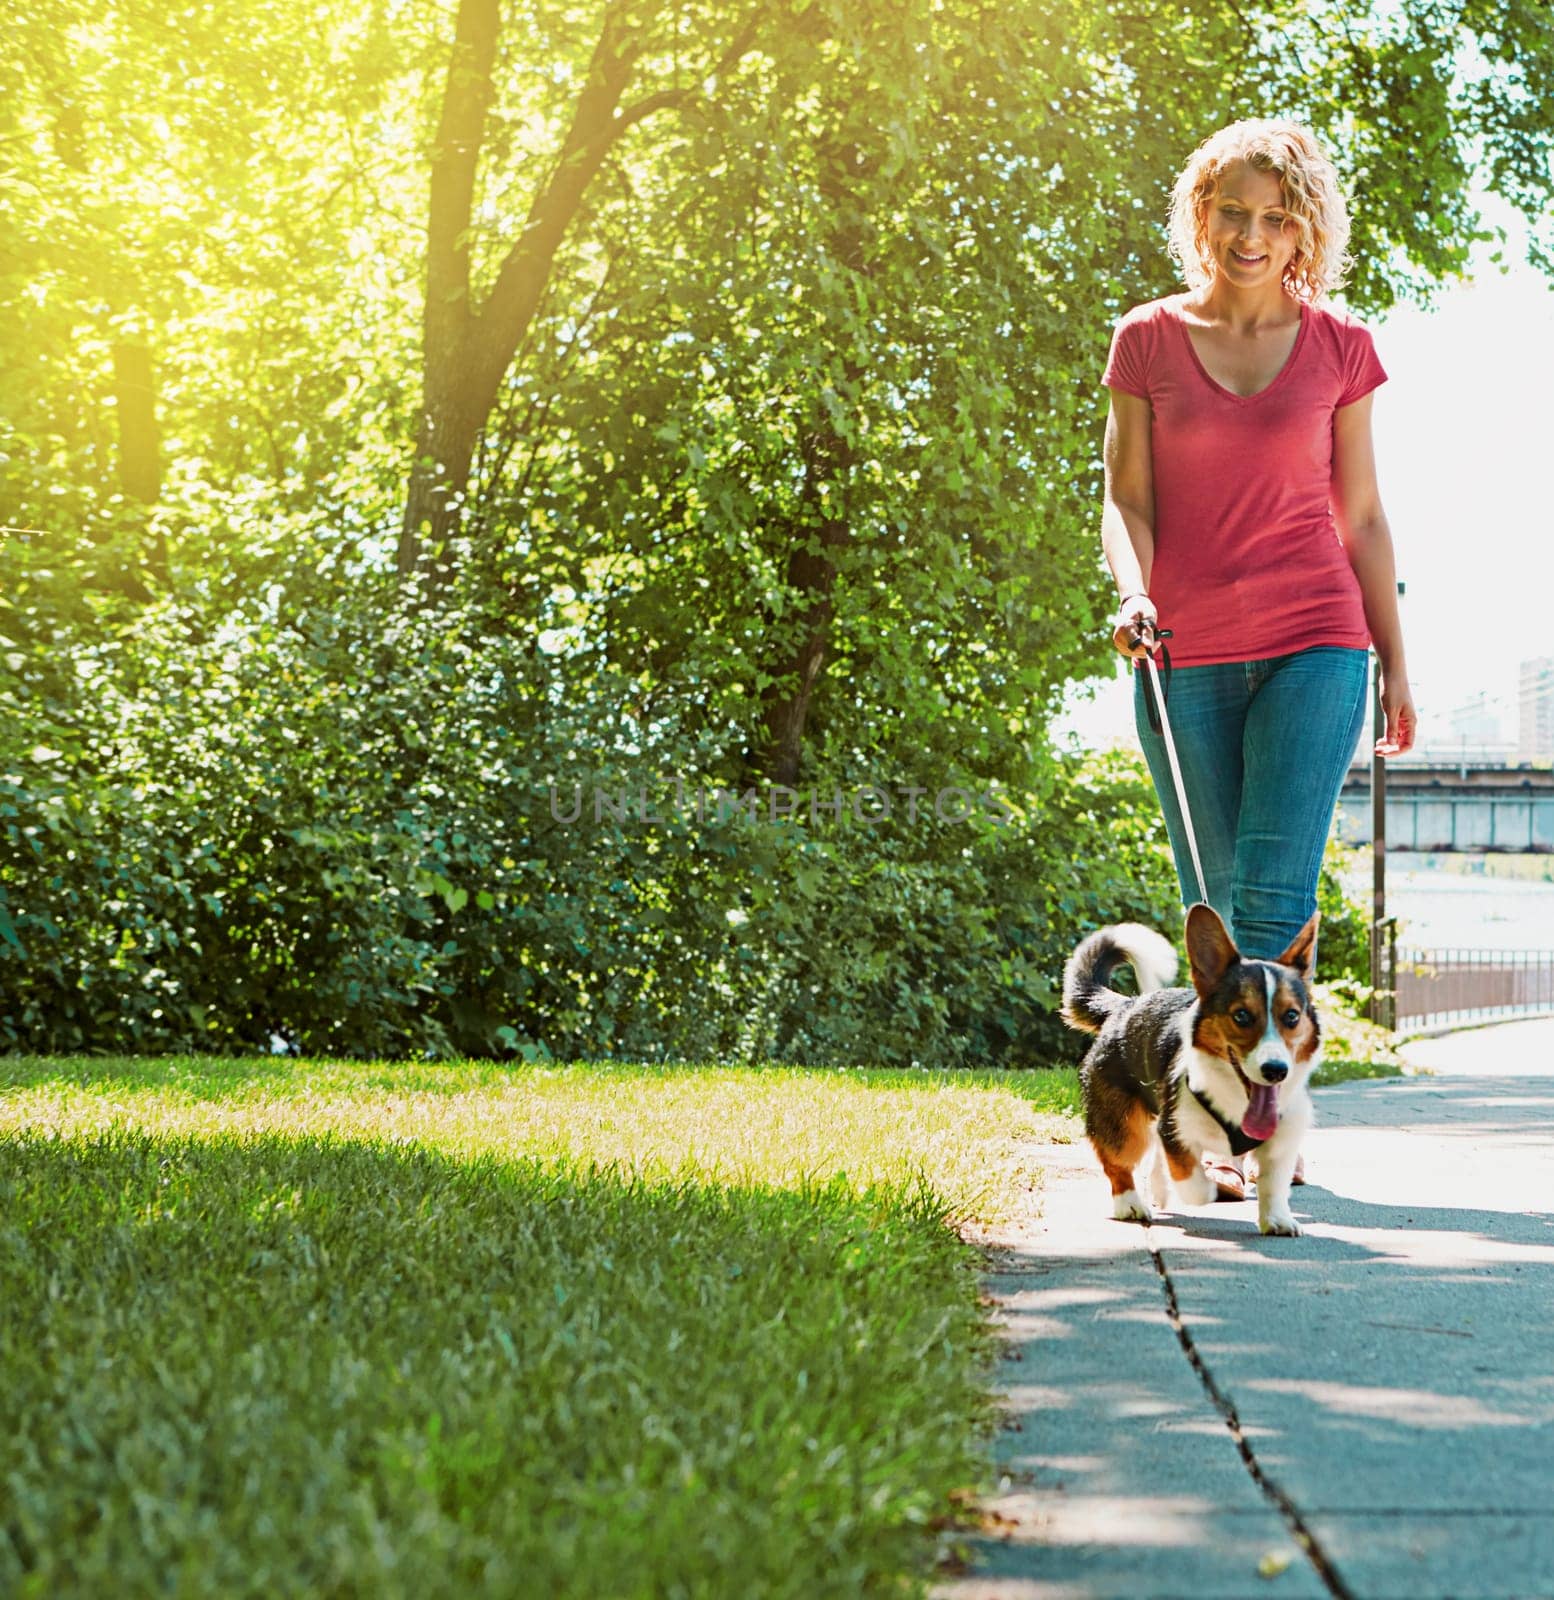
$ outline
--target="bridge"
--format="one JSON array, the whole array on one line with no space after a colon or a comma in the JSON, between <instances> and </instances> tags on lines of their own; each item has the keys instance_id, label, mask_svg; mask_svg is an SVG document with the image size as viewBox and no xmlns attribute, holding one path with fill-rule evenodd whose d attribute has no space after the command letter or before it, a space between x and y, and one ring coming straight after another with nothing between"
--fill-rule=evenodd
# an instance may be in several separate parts
<instances>
[{"instance_id":1,"label":"bridge","mask_svg":"<svg viewBox=\"0 0 1554 1600\"><path fill-rule=\"evenodd\" d=\"M1420 752L1419 758L1405 757L1386 763L1386 842L1389 850L1477 853L1554 853L1554 771L1547 766L1486 761ZM1341 792L1336 819L1337 836L1352 846L1371 842L1371 773L1368 746L1363 759L1351 766Z\"/></svg>"}]
</instances>

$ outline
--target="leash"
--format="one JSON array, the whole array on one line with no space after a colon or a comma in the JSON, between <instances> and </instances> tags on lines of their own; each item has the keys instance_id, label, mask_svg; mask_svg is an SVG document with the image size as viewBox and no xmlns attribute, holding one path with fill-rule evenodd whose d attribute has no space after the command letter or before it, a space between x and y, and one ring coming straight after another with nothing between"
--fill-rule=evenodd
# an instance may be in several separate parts
<instances>
[{"instance_id":1,"label":"leash","mask_svg":"<svg viewBox=\"0 0 1554 1600\"><path fill-rule=\"evenodd\" d=\"M1153 651L1146 652L1146 704L1152 728L1163 737L1196 878L1200 902L1207 903L1205 882L1178 757L1166 708L1167 692L1171 671L1170 658L1163 641L1173 636L1171 630L1163 629L1146 620L1138 630L1142 643L1145 629L1153 632L1160 645L1160 653L1164 660L1164 675Z\"/></svg>"}]
</instances>

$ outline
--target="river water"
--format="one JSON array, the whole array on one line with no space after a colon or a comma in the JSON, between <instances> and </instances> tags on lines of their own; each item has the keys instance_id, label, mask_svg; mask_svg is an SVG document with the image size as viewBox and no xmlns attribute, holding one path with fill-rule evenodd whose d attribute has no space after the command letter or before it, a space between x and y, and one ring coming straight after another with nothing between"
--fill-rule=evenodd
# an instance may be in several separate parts
<instances>
[{"instance_id":1,"label":"river water","mask_svg":"<svg viewBox=\"0 0 1554 1600\"><path fill-rule=\"evenodd\" d=\"M1397 852L1389 854L1387 864L1387 912L1400 918L1399 944L1404 947L1542 950L1554 952L1554 881L1492 876L1493 862L1487 858L1458 858L1462 866L1484 870L1449 871L1426 856ZM1368 854L1360 855L1349 887L1369 905L1370 865Z\"/></svg>"}]
</instances>

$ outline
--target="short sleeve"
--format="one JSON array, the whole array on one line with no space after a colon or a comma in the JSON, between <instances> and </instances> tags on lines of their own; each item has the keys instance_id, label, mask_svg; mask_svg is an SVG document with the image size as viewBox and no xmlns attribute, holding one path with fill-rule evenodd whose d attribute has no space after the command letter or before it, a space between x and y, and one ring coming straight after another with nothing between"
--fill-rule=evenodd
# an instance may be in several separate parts
<instances>
[{"instance_id":1,"label":"short sleeve","mask_svg":"<svg viewBox=\"0 0 1554 1600\"><path fill-rule=\"evenodd\" d=\"M1102 381L1105 387L1118 389L1143 399L1148 398L1146 353L1144 346L1144 329L1136 319L1125 317L1116 324Z\"/></svg>"},{"instance_id":2,"label":"short sleeve","mask_svg":"<svg viewBox=\"0 0 1554 1600\"><path fill-rule=\"evenodd\" d=\"M1341 408L1362 398L1388 379L1376 352L1370 330L1357 322L1350 324L1346 331L1343 356L1343 386L1337 405Z\"/></svg>"}]
</instances>

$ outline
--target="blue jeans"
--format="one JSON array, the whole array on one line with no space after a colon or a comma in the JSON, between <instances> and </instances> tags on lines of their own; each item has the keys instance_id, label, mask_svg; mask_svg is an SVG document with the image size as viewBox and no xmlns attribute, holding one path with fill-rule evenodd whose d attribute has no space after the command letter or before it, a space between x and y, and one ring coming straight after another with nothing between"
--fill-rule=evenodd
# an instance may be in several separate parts
<instances>
[{"instance_id":1,"label":"blue jeans","mask_svg":"<svg viewBox=\"0 0 1554 1600\"><path fill-rule=\"evenodd\" d=\"M1167 708L1201 859L1208 902L1222 915L1242 954L1266 960L1280 956L1312 914L1325 844L1345 773L1353 757L1367 706L1368 652L1354 648L1318 647L1266 660L1177 668L1171 676ZM1145 700L1145 668L1135 668L1135 714L1141 742L1164 813L1185 906L1198 898L1190 853L1163 738L1150 728Z\"/></svg>"}]
</instances>

